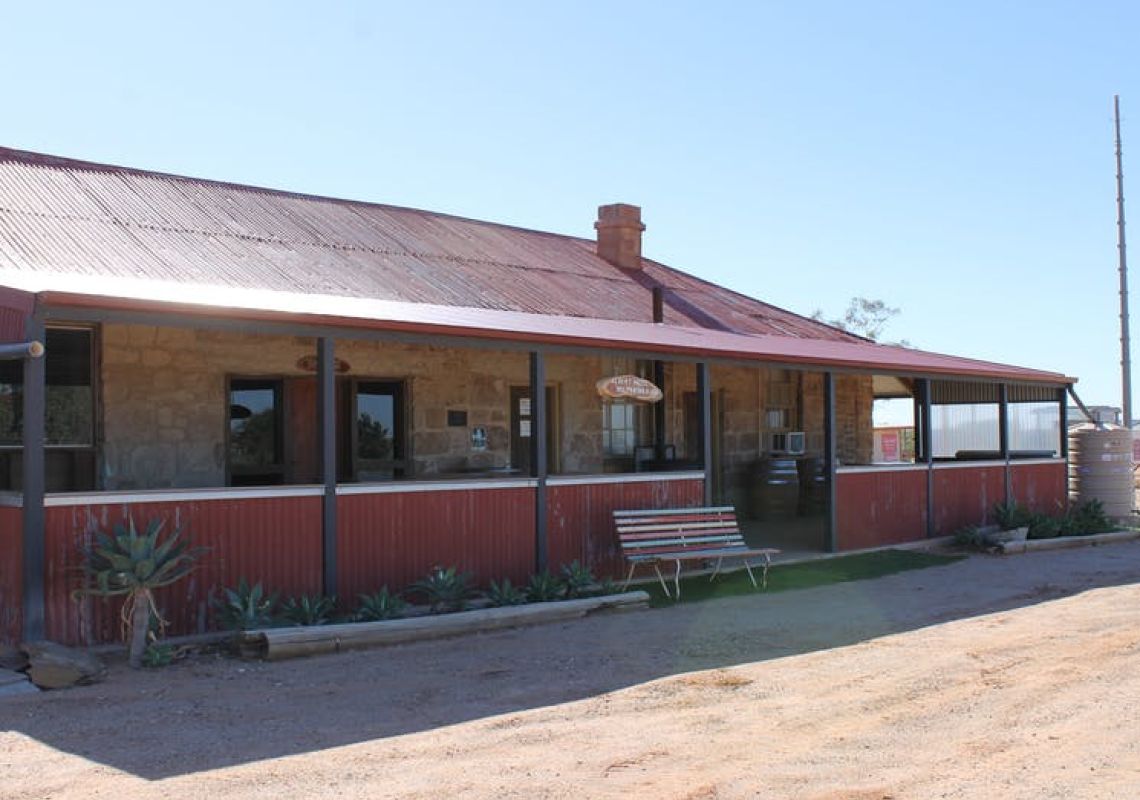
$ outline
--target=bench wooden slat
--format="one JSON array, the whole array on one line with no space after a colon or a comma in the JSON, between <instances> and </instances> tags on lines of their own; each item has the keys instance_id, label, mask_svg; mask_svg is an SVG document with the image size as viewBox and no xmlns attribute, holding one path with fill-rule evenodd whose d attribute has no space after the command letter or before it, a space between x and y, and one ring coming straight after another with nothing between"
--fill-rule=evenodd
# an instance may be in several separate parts
<instances>
[{"instance_id":1,"label":"bench wooden slat","mask_svg":"<svg viewBox=\"0 0 1140 800\"><path fill-rule=\"evenodd\" d=\"M682 560L703 559L725 557L742 557L780 554L780 549L768 548L761 548L742 550L735 548L726 549L707 551L695 551L691 553L670 553L667 560ZM633 553L626 556L629 561L645 561L660 560L660 554L647 554Z\"/></svg>"},{"instance_id":2,"label":"bench wooden slat","mask_svg":"<svg viewBox=\"0 0 1140 800\"><path fill-rule=\"evenodd\" d=\"M739 527L734 525L718 524L714 525L703 525L699 528L691 529L680 528L676 526L669 527L651 526L644 528L619 529L619 535L621 539L635 539L646 536L676 537L698 537L706 535L715 535L719 533L739 533Z\"/></svg>"},{"instance_id":3,"label":"bench wooden slat","mask_svg":"<svg viewBox=\"0 0 1140 800\"><path fill-rule=\"evenodd\" d=\"M706 522L735 522L737 517L733 514L694 514L689 516L674 515L615 519L615 525L622 526L634 526L660 524L665 525L685 525Z\"/></svg>"},{"instance_id":4,"label":"bench wooden slat","mask_svg":"<svg viewBox=\"0 0 1140 800\"><path fill-rule=\"evenodd\" d=\"M687 542L685 547L679 547L675 540L651 539L628 543L622 550L632 552L641 552L650 547L655 548L684 552L691 549L707 549L711 547L748 547L742 540L725 537L716 537L692 542Z\"/></svg>"},{"instance_id":5,"label":"bench wooden slat","mask_svg":"<svg viewBox=\"0 0 1140 800\"><path fill-rule=\"evenodd\" d=\"M672 520L659 520L655 519L644 522L633 523L629 522L621 522L616 525L619 532L641 530L685 530L724 526L738 527L734 518L712 518L701 518L690 521Z\"/></svg>"},{"instance_id":6,"label":"bench wooden slat","mask_svg":"<svg viewBox=\"0 0 1140 800\"><path fill-rule=\"evenodd\" d=\"M737 545L748 546L739 533L735 536L731 533L713 533L708 536L694 537L687 538L683 541L677 541L677 537L658 536L654 533L648 536L626 537L623 541L625 547L644 547L651 544L666 545L672 545L676 548L683 546L697 547L711 541L727 541Z\"/></svg>"},{"instance_id":7,"label":"bench wooden slat","mask_svg":"<svg viewBox=\"0 0 1140 800\"><path fill-rule=\"evenodd\" d=\"M615 510L612 512L615 519L620 518L650 515L661 515L674 514L683 515L695 513L735 513L735 508L731 506L724 506L720 507L702 507L696 508L662 509L620 510Z\"/></svg>"}]
</instances>

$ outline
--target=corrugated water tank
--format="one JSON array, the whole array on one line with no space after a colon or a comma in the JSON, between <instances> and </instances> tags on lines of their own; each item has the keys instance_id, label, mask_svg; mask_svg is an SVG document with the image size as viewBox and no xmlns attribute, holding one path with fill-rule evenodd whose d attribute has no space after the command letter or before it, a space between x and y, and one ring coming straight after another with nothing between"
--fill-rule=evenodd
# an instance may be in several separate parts
<instances>
[{"instance_id":1,"label":"corrugated water tank","mask_svg":"<svg viewBox=\"0 0 1140 800\"><path fill-rule=\"evenodd\" d=\"M1072 428L1069 432L1069 490L1071 503L1081 503L1095 498L1101 501L1108 516L1118 519L1130 518L1135 504L1132 457L1132 431L1117 425L1097 425L1086 423Z\"/></svg>"}]
</instances>

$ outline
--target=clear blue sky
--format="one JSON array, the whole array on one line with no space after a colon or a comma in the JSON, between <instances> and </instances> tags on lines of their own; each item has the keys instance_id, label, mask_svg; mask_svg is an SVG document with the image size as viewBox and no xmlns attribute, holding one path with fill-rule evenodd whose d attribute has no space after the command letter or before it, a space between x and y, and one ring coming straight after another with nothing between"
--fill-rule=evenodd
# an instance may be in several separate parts
<instances>
[{"instance_id":1,"label":"clear blue sky","mask_svg":"<svg viewBox=\"0 0 1140 800\"><path fill-rule=\"evenodd\" d=\"M921 348L1067 372L1082 379L1077 389L1088 403L1120 404L1111 95L1123 96L1127 192L1140 199L1140 3L892 3L486 2L475 3L22 3L5 8L0 65L4 77L2 145L179 173L436 210L589 237L597 204L624 200L644 206L646 255L792 310L839 315L854 294L882 299L904 311L885 332ZM1140 293L1140 202L1133 217L1136 293Z\"/></svg>"}]
</instances>

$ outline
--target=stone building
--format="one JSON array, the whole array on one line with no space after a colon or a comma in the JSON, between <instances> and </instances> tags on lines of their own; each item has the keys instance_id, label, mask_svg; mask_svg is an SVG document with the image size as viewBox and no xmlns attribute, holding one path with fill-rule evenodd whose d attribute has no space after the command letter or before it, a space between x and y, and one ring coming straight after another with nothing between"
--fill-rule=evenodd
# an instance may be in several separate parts
<instances>
[{"instance_id":1,"label":"stone building","mask_svg":"<svg viewBox=\"0 0 1140 800\"><path fill-rule=\"evenodd\" d=\"M922 538L986 517L993 502L1010 496L1043 508L1064 498L1064 375L877 344L718 286L642 256L643 224L639 207L619 203L599 208L595 239L582 239L422 211L187 178L0 148L0 343L0 520L0 639L45 634L67 641L94 641L114 633L108 614L72 601L71 568L86 537L126 516L171 519L211 551L187 594L163 597L177 630L209 627L205 597L243 577L284 592L354 593L408 584L435 564L456 564L484 581L579 560L601 574L620 570L609 513L616 508L725 504L736 506L752 539L791 550L842 550ZM885 398L912 403L918 442L912 462L887 466L873 463L872 407ZM657 388L661 399L607 394L598 386L623 376L621 384ZM1018 450L1022 421L1030 419L1051 449ZM938 447L969 423L970 448L947 453Z\"/></svg>"}]
</instances>

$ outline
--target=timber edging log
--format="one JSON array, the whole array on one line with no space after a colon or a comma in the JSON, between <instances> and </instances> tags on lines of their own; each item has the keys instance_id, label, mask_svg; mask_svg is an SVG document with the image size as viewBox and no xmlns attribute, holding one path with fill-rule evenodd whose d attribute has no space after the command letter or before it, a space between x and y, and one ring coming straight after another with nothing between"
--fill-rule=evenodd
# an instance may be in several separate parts
<instances>
[{"instance_id":1,"label":"timber edging log","mask_svg":"<svg viewBox=\"0 0 1140 800\"><path fill-rule=\"evenodd\" d=\"M1046 539L1032 539L1006 542L1001 545L1001 553L1006 554L1015 554L1047 550L1066 549L1129 541L1140 538L1140 531L1134 530L1121 530L1100 534L1062 536Z\"/></svg>"},{"instance_id":2,"label":"timber edging log","mask_svg":"<svg viewBox=\"0 0 1140 800\"><path fill-rule=\"evenodd\" d=\"M240 635L239 646L242 656L274 660L396 644L568 620L606 609L632 610L648 607L649 595L642 590L598 597L483 609L430 616L372 622L247 631Z\"/></svg>"}]
</instances>

